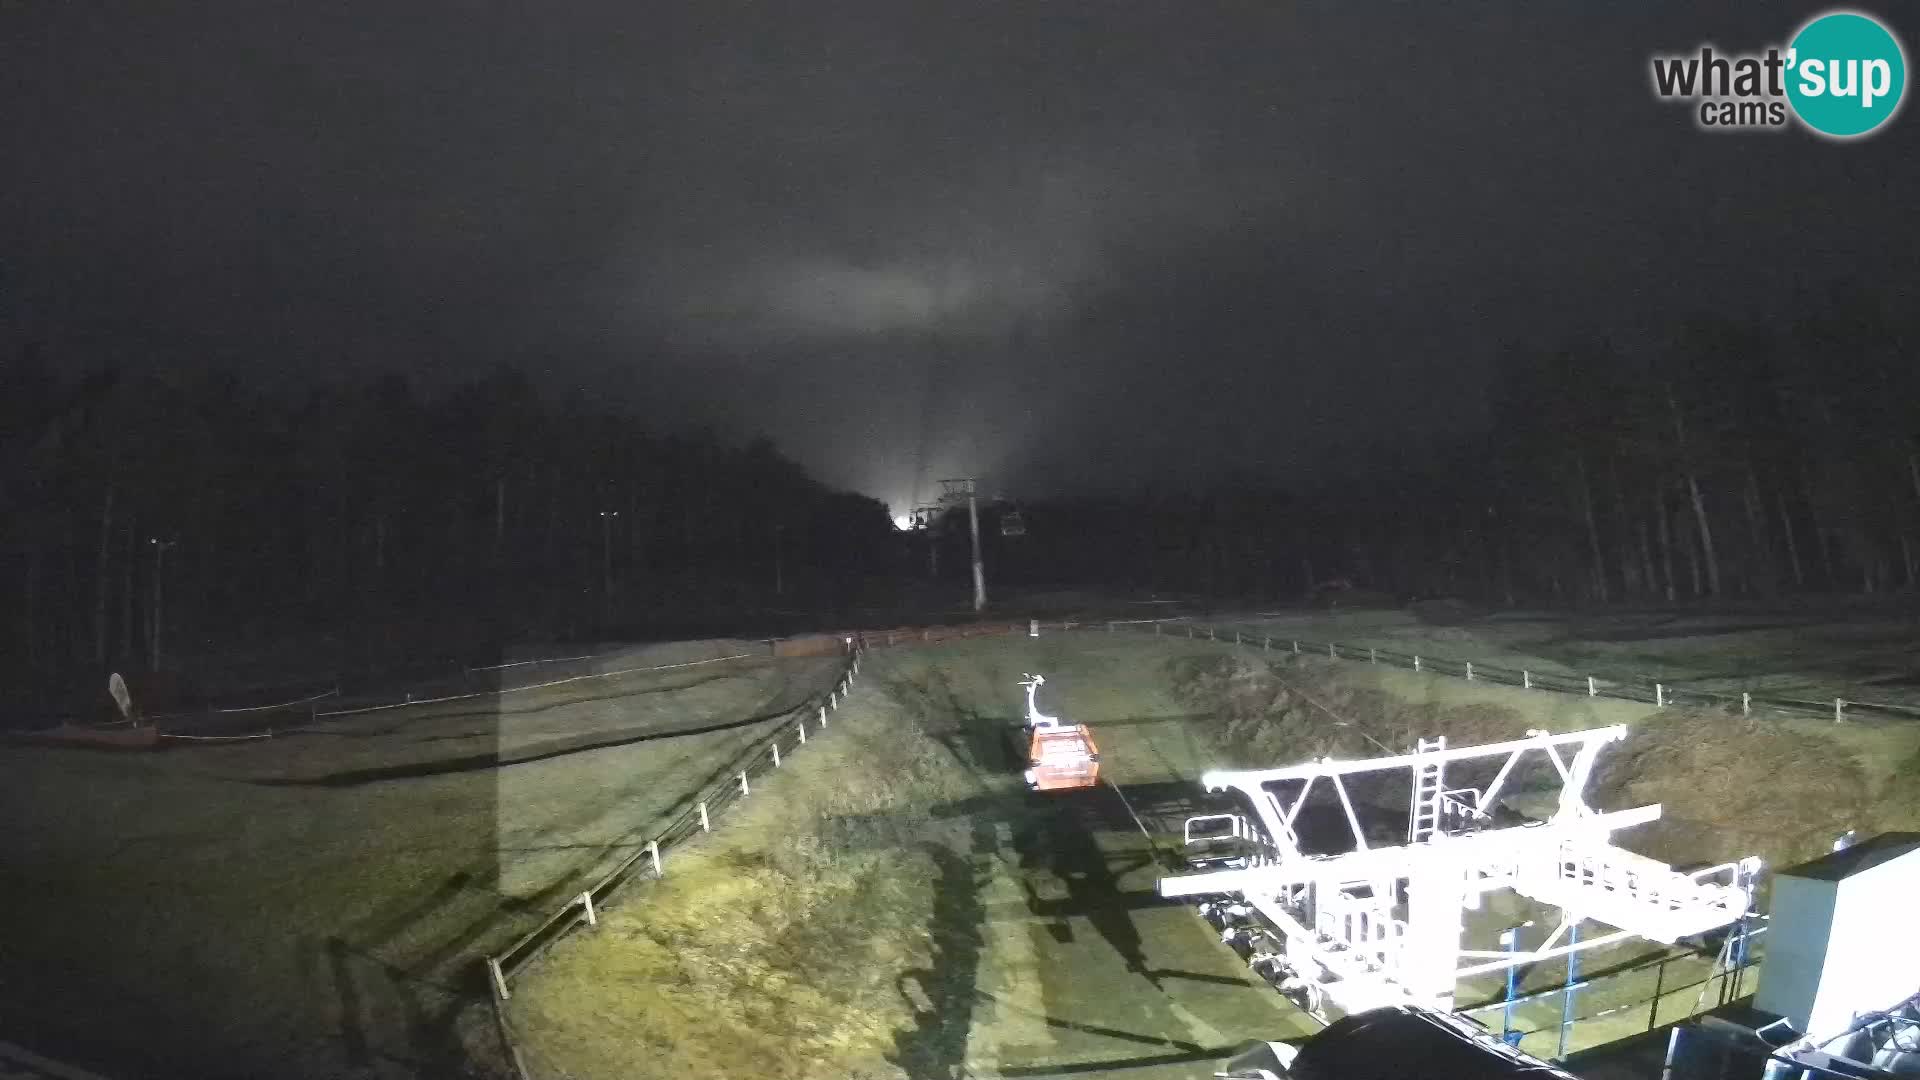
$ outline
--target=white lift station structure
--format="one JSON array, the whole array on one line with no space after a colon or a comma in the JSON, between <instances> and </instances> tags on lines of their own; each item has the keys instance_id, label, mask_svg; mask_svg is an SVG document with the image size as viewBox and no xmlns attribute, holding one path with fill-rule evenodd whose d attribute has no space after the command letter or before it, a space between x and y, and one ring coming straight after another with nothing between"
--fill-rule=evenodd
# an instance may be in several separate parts
<instances>
[{"instance_id":1,"label":"white lift station structure","mask_svg":"<svg viewBox=\"0 0 1920 1080\"><path fill-rule=\"evenodd\" d=\"M1560 734L1532 731L1524 739L1456 749L1424 738L1411 754L1350 761L1324 759L1286 768L1206 772L1201 781L1210 792L1236 791L1252 814L1207 815L1187 821L1188 851L1229 849L1229 855L1194 862L1222 868L1160 879L1159 892L1165 897L1208 897L1201 911L1262 975L1317 1016L1330 1004L1349 1014L1393 1004L1452 1010L1457 980L1637 937L1667 942L1733 923L1749 911L1758 858L1687 873L1613 845L1613 832L1659 818L1659 804L1599 813L1582 798L1599 752L1627 734L1624 725ZM1504 888L1560 910L1559 926L1530 950L1463 948L1463 910L1478 908L1481 895ZM1404 770L1412 777L1406 843L1371 847L1347 785L1358 776ZM1309 796L1330 786L1353 836L1350 851L1305 855L1295 828ZM1526 775L1558 777L1558 805L1544 822L1496 811L1518 767ZM1448 771L1484 779L1484 786L1447 787ZM1581 920L1600 922L1615 930L1580 939ZM1364 784L1374 790L1393 777L1373 777Z\"/></svg>"}]
</instances>

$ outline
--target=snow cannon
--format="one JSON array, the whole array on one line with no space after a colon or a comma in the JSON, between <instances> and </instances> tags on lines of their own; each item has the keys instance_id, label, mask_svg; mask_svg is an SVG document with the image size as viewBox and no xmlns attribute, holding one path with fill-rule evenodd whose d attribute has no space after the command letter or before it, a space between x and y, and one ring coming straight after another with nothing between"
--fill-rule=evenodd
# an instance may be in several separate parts
<instances>
[{"instance_id":1,"label":"snow cannon","mask_svg":"<svg viewBox=\"0 0 1920 1080\"><path fill-rule=\"evenodd\" d=\"M1029 789L1035 791L1073 790L1093 787L1097 784L1100 756L1088 726L1069 724L1039 711L1036 700L1037 689L1045 683L1044 676L1026 673L1021 684L1027 693L1027 712L1024 730L1026 745L1026 762L1024 777Z\"/></svg>"}]
</instances>

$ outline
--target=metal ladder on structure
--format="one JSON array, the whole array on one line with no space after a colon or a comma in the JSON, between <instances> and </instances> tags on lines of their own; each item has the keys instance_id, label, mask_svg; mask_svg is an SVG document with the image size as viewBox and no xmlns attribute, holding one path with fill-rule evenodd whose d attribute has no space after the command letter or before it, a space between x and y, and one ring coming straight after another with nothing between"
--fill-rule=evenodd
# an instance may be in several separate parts
<instances>
[{"instance_id":1,"label":"metal ladder on structure","mask_svg":"<svg viewBox=\"0 0 1920 1080\"><path fill-rule=\"evenodd\" d=\"M1424 842L1440 829L1442 795L1444 759L1428 759L1427 755L1445 750L1446 742L1444 735L1431 739L1419 738L1415 752L1419 759L1414 767L1414 781L1410 811L1408 842L1413 845Z\"/></svg>"}]
</instances>

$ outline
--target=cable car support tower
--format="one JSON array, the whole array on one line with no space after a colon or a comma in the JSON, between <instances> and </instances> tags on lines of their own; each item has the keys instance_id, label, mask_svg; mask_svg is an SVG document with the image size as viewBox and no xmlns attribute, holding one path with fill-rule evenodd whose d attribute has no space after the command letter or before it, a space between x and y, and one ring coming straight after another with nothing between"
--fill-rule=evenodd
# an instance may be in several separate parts
<instances>
[{"instance_id":1,"label":"cable car support tower","mask_svg":"<svg viewBox=\"0 0 1920 1080\"><path fill-rule=\"evenodd\" d=\"M1233 856L1198 861L1219 868L1160 879L1158 892L1165 897L1205 897L1200 910L1255 969L1316 1016L1329 1004L1349 1014L1392 1004L1452 1010L1458 980L1639 937L1666 943L1736 922L1748 913L1760 862L1756 857L1686 873L1613 844L1613 832L1659 819L1659 804L1603 813L1586 804L1584 792L1601 749L1625 737L1624 725L1559 734L1531 730L1524 739L1449 749L1442 738L1420 740L1412 753L1349 761L1328 758L1276 769L1209 771L1201 779L1209 792L1234 791L1249 812L1191 817L1184 828L1189 851L1219 852L1224 839ZM1476 909L1483 894L1504 888L1560 910L1558 924L1537 947L1523 951L1463 948L1463 910ZM1406 842L1370 847L1345 780L1395 770L1411 777ZM1493 813L1518 766L1545 760L1559 784L1557 805L1547 820L1497 825ZM1309 794L1330 786L1352 833L1350 849L1331 855L1304 855L1295 827ZM1448 788L1448 773L1470 763L1488 783ZM1604 924L1612 930L1582 938L1577 933L1583 919Z\"/></svg>"}]
</instances>

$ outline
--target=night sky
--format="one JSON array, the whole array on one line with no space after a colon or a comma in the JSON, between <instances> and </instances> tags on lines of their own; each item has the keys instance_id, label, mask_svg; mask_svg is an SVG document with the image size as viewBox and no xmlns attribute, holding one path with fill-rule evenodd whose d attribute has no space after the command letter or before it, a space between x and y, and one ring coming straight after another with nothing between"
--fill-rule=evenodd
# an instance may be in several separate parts
<instances>
[{"instance_id":1,"label":"night sky","mask_svg":"<svg viewBox=\"0 0 1920 1080\"><path fill-rule=\"evenodd\" d=\"M1294 483L1331 462L1471 431L1485 422L1488 372L1504 348L1543 349L1605 335L1650 342L1699 311L1783 323L1808 297L1842 286L1910 306L1919 281L1914 108L1865 142L1830 144L1801 131L1713 136L1649 92L1650 53L1778 44L1821 6L1802 4L1403 4L982 2L458 4L412 0L25 1L0 6L0 320L10 341L38 339L61 367L224 364L276 387L400 368L431 387L511 363L550 387L628 403L662 427L710 424L734 438L763 432L821 476L905 507L916 479L976 472L992 491L1027 494L1254 476ZM1920 28L1906 5L1881 5L1910 52Z\"/></svg>"}]
</instances>

